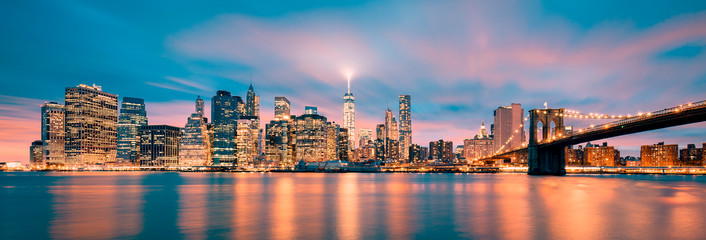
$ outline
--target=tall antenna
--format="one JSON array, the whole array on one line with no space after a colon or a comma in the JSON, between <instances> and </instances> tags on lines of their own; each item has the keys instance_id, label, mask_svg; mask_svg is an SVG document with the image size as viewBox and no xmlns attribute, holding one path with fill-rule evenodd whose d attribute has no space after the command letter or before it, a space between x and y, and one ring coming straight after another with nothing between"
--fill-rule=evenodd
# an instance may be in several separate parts
<instances>
[{"instance_id":1,"label":"tall antenna","mask_svg":"<svg viewBox=\"0 0 706 240\"><path fill-rule=\"evenodd\" d=\"M348 85L347 89L347 93L350 93L350 83L352 75L353 74L349 73L347 75Z\"/></svg>"}]
</instances>

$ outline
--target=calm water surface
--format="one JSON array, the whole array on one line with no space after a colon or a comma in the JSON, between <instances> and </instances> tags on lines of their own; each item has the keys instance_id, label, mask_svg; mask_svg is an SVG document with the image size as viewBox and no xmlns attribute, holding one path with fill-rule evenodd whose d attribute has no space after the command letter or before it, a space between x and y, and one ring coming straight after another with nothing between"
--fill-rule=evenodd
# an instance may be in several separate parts
<instances>
[{"instance_id":1,"label":"calm water surface","mask_svg":"<svg viewBox=\"0 0 706 240\"><path fill-rule=\"evenodd\" d=\"M0 173L0 239L104 239L108 238L171 239L231 238L246 239L436 239L463 238L489 239L704 239L706 235L706 176L600 175L549 177L533 177L522 174L387 174L361 173L332 174L314 173L119 173L111 172L61 173L21 172L17 173Z\"/></svg>"}]
</instances>

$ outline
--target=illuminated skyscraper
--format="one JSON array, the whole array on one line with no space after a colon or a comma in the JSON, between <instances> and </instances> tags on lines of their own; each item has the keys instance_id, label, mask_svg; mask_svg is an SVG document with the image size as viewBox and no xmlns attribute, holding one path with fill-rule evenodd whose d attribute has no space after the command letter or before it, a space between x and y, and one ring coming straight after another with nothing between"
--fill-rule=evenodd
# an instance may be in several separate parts
<instances>
[{"instance_id":1,"label":"illuminated skyscraper","mask_svg":"<svg viewBox=\"0 0 706 240\"><path fill-rule=\"evenodd\" d=\"M247 116L238 120L237 123L235 139L235 155L238 166L246 166L254 164L255 160L257 156L256 139L257 141L255 130L256 118Z\"/></svg>"},{"instance_id":2,"label":"illuminated skyscraper","mask_svg":"<svg viewBox=\"0 0 706 240\"><path fill-rule=\"evenodd\" d=\"M69 164L102 164L108 162L115 162L116 158L117 139L118 105L117 95L103 92L101 87L96 85L90 86L81 84L75 87L68 87L65 91L65 146L66 162Z\"/></svg>"},{"instance_id":3,"label":"illuminated skyscraper","mask_svg":"<svg viewBox=\"0 0 706 240\"><path fill-rule=\"evenodd\" d=\"M275 119L271 120L269 124L266 124L265 138L266 152L268 160L277 162L281 166L294 166L294 149L293 147L296 142L296 140L290 132L294 132L295 128L293 123L293 119L288 116L283 116L280 118L276 117Z\"/></svg>"},{"instance_id":4,"label":"illuminated skyscraper","mask_svg":"<svg viewBox=\"0 0 706 240\"><path fill-rule=\"evenodd\" d=\"M257 117L258 118L252 120L253 121L259 130L260 126L260 98L259 96L255 94L252 84L250 84L246 97L246 111L245 116Z\"/></svg>"},{"instance_id":5,"label":"illuminated skyscraper","mask_svg":"<svg viewBox=\"0 0 706 240\"><path fill-rule=\"evenodd\" d=\"M65 159L65 107L55 102L50 102L42 105L41 110L41 126L43 147L42 154L43 161L47 164L63 164Z\"/></svg>"},{"instance_id":6,"label":"illuminated skyscraper","mask_svg":"<svg viewBox=\"0 0 706 240\"><path fill-rule=\"evenodd\" d=\"M319 162L326 161L326 142L327 144L326 131L327 121L326 117L316 114L316 107L307 107L306 114L296 117L295 121L296 131L296 161L303 160L309 162Z\"/></svg>"},{"instance_id":7,"label":"illuminated skyscraper","mask_svg":"<svg viewBox=\"0 0 706 240\"><path fill-rule=\"evenodd\" d=\"M326 128L326 152L324 161L333 160L338 159L338 147L340 126L339 124L328 122Z\"/></svg>"},{"instance_id":8,"label":"illuminated skyscraper","mask_svg":"<svg viewBox=\"0 0 706 240\"><path fill-rule=\"evenodd\" d=\"M276 98L275 96L275 118L279 118L281 119L286 116L289 117L290 115L290 111L291 105L289 100L285 97L281 96L277 96Z\"/></svg>"},{"instance_id":9,"label":"illuminated skyscraper","mask_svg":"<svg viewBox=\"0 0 706 240\"><path fill-rule=\"evenodd\" d=\"M411 108L411 95L399 95L399 131L400 155L400 159L404 160L408 160L409 156L409 148L412 143L412 131Z\"/></svg>"},{"instance_id":10,"label":"illuminated skyscraper","mask_svg":"<svg viewBox=\"0 0 706 240\"><path fill-rule=\"evenodd\" d=\"M240 116L239 110L241 105L242 99L237 96L231 96L230 92L222 90L218 90L216 95L212 99L211 112L212 110L213 136L213 165L224 165L231 166L235 164L235 134L237 122Z\"/></svg>"},{"instance_id":11,"label":"illuminated skyscraper","mask_svg":"<svg viewBox=\"0 0 706 240\"><path fill-rule=\"evenodd\" d=\"M351 77L349 74L348 79L348 87L347 91L344 95L343 100L343 128L348 129L348 134L349 138L348 143L351 150L355 148L355 98L350 90L350 85Z\"/></svg>"},{"instance_id":12,"label":"illuminated skyscraper","mask_svg":"<svg viewBox=\"0 0 706 240\"><path fill-rule=\"evenodd\" d=\"M139 137L140 156L139 160L141 166L177 166L179 162L179 147L181 140L182 132L180 128L166 125L148 125L140 128L138 135Z\"/></svg>"},{"instance_id":13,"label":"illuminated skyscraper","mask_svg":"<svg viewBox=\"0 0 706 240\"><path fill-rule=\"evenodd\" d=\"M184 166L203 166L211 164L211 141L208 130L207 118L203 116L204 101L198 95L195 106L195 112L189 117L185 126L179 148L179 165Z\"/></svg>"},{"instance_id":14,"label":"illuminated skyscraper","mask_svg":"<svg viewBox=\"0 0 706 240\"><path fill-rule=\"evenodd\" d=\"M399 134L396 120L391 110L389 108L386 110L385 121L385 152L386 160L394 161L399 160L399 152L400 154L399 145L398 134Z\"/></svg>"},{"instance_id":15,"label":"illuminated skyscraper","mask_svg":"<svg viewBox=\"0 0 706 240\"><path fill-rule=\"evenodd\" d=\"M139 160L140 151L137 136L140 127L148 125L148 119L146 115L144 100L140 98L123 97L122 105L120 112L118 125L117 148L117 157L118 161L129 162L134 164Z\"/></svg>"},{"instance_id":16,"label":"illuminated skyscraper","mask_svg":"<svg viewBox=\"0 0 706 240\"><path fill-rule=\"evenodd\" d=\"M513 103L509 106L501 106L494 111L494 130L493 128L494 142L493 147L497 150L503 146L513 135L516 135L507 145L506 144L504 149L512 149L521 146L525 139L525 133L523 127L523 115L524 111L519 103ZM515 131L519 131L516 134Z\"/></svg>"},{"instance_id":17,"label":"illuminated skyscraper","mask_svg":"<svg viewBox=\"0 0 706 240\"><path fill-rule=\"evenodd\" d=\"M369 141L373 140L372 135L372 131L373 130L364 128L359 130L359 148L361 148L366 145L367 145Z\"/></svg>"}]
</instances>

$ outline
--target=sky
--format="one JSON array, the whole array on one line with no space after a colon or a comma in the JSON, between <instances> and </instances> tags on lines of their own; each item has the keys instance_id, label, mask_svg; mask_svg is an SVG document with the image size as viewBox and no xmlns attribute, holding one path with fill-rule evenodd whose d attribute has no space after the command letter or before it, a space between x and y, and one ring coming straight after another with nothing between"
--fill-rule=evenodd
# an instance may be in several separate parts
<instances>
[{"instance_id":1,"label":"sky","mask_svg":"<svg viewBox=\"0 0 706 240\"><path fill-rule=\"evenodd\" d=\"M0 161L28 161L30 143L40 138L40 104L49 101L64 102L64 88L84 83L101 85L104 91L118 95L145 98L150 124L168 124L182 127L194 109L193 102L198 94L210 105L210 97L222 89L244 97L250 82L261 99L262 125L272 119L274 96L285 96L291 101L293 114L302 114L306 105L318 106L319 112L331 121L342 123L342 97L346 90L346 72L353 72L351 89L356 99L356 129L371 128L384 121L384 112L388 106L398 115L398 95L411 94L413 142L422 145L437 139L452 140L456 146L477 134L481 122L492 123L494 108L520 102L525 110L543 107L545 101L549 107L618 115L652 111L706 99L706 1L455 1L189 1L101 1L47 0L40 3L29 1L3 1L0 5ZM681 145L706 142L706 122L607 139L626 155L639 155L639 146L663 141ZM580 128L601 122L570 120L567 124Z\"/></svg>"}]
</instances>

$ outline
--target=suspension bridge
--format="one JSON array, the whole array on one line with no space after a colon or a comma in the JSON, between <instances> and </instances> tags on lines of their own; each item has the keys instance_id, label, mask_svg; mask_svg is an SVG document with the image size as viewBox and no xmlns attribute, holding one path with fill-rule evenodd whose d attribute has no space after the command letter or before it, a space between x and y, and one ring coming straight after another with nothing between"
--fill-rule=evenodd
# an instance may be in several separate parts
<instances>
[{"instance_id":1,"label":"suspension bridge","mask_svg":"<svg viewBox=\"0 0 706 240\"><path fill-rule=\"evenodd\" d=\"M586 114L562 108L552 109L532 109L525 118L523 123L503 145L497 148L495 153L480 160L517 158L519 156L527 156L528 174L533 175L565 175L565 147L585 142L670 127L687 124L706 121L706 101L699 101L651 112L632 115L612 115L593 113ZM605 124L595 125L582 129L566 131L564 123L566 118L581 119L603 119L616 120ZM529 124L529 139L520 146L509 147L512 139L518 136L520 131L524 131L525 124Z\"/></svg>"}]
</instances>

